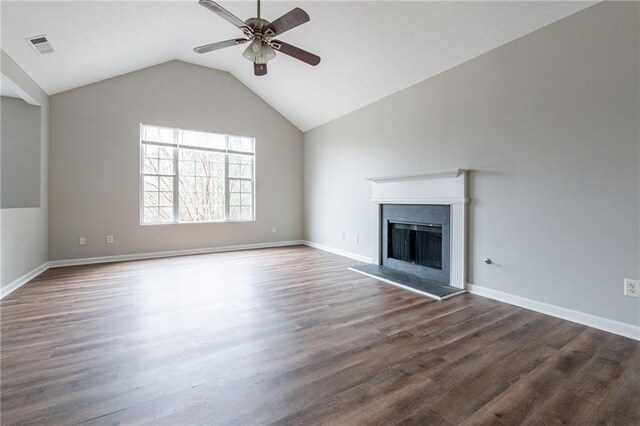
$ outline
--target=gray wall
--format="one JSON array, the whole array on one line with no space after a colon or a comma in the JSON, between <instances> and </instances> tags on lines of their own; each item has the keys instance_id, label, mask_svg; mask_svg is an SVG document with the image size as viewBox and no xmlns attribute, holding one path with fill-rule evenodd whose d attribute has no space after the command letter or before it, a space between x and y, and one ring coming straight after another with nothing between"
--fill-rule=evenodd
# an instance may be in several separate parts
<instances>
[{"instance_id":1,"label":"gray wall","mask_svg":"<svg viewBox=\"0 0 640 426\"><path fill-rule=\"evenodd\" d=\"M41 108L40 138L40 198L39 207L27 208L16 208L0 209L0 284L3 290L17 279L46 263L48 259L48 205L47 196L48 180L47 176L48 140L48 96L4 51L0 51L2 73L21 89L30 100L39 104Z\"/></svg>"},{"instance_id":2,"label":"gray wall","mask_svg":"<svg viewBox=\"0 0 640 426\"><path fill-rule=\"evenodd\" d=\"M9 208L40 207L41 165L41 108L17 98L1 97L1 118L0 132L1 146L1 189L0 208Z\"/></svg>"},{"instance_id":3,"label":"gray wall","mask_svg":"<svg viewBox=\"0 0 640 426\"><path fill-rule=\"evenodd\" d=\"M474 170L470 177L470 283L630 324L640 324L640 301L623 296L623 279L640 277L640 181L639 170L640 146L639 3L606 3L587 9L357 111L304 134L305 205L305 237L310 241L367 256L371 253L370 183L363 180L368 177L461 167ZM491 257L495 265L484 265L482 258ZM360 243L354 242L353 233L360 234Z\"/></svg>"},{"instance_id":4,"label":"gray wall","mask_svg":"<svg viewBox=\"0 0 640 426\"><path fill-rule=\"evenodd\" d=\"M51 96L50 205L50 259L55 260L198 248L302 239L302 133L230 74L177 61L167 63ZM139 224L139 126L140 122L256 137L256 221L240 223L188 224L144 226ZM106 245L106 234L114 234L115 244ZM87 237L87 245L79 246L79 236ZM277 232L272 234L271 227L277 226Z\"/></svg>"}]
</instances>

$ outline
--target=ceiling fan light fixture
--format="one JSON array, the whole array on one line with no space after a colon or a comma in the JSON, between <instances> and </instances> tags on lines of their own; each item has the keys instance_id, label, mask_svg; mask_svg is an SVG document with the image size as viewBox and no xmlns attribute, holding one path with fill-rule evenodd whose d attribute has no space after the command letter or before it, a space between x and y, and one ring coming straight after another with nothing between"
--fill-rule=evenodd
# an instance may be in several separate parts
<instances>
[{"instance_id":1,"label":"ceiling fan light fixture","mask_svg":"<svg viewBox=\"0 0 640 426\"><path fill-rule=\"evenodd\" d=\"M272 60L276 57L276 53L272 46L268 44L263 44L262 55L265 61L265 63Z\"/></svg>"},{"instance_id":2,"label":"ceiling fan light fixture","mask_svg":"<svg viewBox=\"0 0 640 426\"><path fill-rule=\"evenodd\" d=\"M255 38L248 47L244 50L243 55L246 59L252 62L259 64L265 64L271 60L275 58L276 54L274 49L269 45L257 38Z\"/></svg>"},{"instance_id":3,"label":"ceiling fan light fixture","mask_svg":"<svg viewBox=\"0 0 640 426\"><path fill-rule=\"evenodd\" d=\"M256 41L255 38L243 52L243 57L244 57L248 60L254 62L258 52L255 52L254 49L256 46Z\"/></svg>"}]
</instances>

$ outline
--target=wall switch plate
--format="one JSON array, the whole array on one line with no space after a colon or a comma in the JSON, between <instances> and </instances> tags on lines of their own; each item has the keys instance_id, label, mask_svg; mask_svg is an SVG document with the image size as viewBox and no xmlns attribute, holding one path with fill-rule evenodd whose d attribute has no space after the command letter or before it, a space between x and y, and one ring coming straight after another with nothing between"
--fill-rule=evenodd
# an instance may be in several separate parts
<instances>
[{"instance_id":1,"label":"wall switch plate","mask_svg":"<svg viewBox=\"0 0 640 426\"><path fill-rule=\"evenodd\" d=\"M276 226L272 226L271 231L272 233L276 233L277 231L277 230Z\"/></svg>"},{"instance_id":2,"label":"wall switch plate","mask_svg":"<svg viewBox=\"0 0 640 426\"><path fill-rule=\"evenodd\" d=\"M107 235L106 238L106 242L107 244L111 244L114 243L114 239L113 235Z\"/></svg>"},{"instance_id":3,"label":"wall switch plate","mask_svg":"<svg viewBox=\"0 0 640 426\"><path fill-rule=\"evenodd\" d=\"M85 237L80 237L79 239L79 243L81 246L86 245L86 241Z\"/></svg>"},{"instance_id":4,"label":"wall switch plate","mask_svg":"<svg viewBox=\"0 0 640 426\"><path fill-rule=\"evenodd\" d=\"M636 297L640 297L640 281L638 280L626 279L624 281L624 294L625 296Z\"/></svg>"},{"instance_id":5,"label":"wall switch plate","mask_svg":"<svg viewBox=\"0 0 640 426\"><path fill-rule=\"evenodd\" d=\"M342 239L345 240L346 238L346 234L343 230L342 235Z\"/></svg>"},{"instance_id":6,"label":"wall switch plate","mask_svg":"<svg viewBox=\"0 0 640 426\"><path fill-rule=\"evenodd\" d=\"M358 243L359 241L359 237L358 233L355 233L354 236L354 242Z\"/></svg>"}]
</instances>

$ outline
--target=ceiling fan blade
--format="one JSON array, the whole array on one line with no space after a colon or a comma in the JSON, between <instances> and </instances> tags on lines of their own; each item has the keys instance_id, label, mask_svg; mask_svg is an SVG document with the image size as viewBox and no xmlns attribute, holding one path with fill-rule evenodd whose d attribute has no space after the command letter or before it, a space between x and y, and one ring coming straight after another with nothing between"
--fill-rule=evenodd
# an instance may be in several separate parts
<instances>
[{"instance_id":1,"label":"ceiling fan blade","mask_svg":"<svg viewBox=\"0 0 640 426\"><path fill-rule=\"evenodd\" d=\"M272 45L274 49L306 63L310 65L315 66L319 64L321 60L320 57L297 47L281 41L277 40L273 40Z\"/></svg>"},{"instance_id":2,"label":"ceiling fan blade","mask_svg":"<svg viewBox=\"0 0 640 426\"><path fill-rule=\"evenodd\" d=\"M310 19L309 15L303 10L299 8L295 8L269 24L265 29L265 35L275 36L279 35L300 25L309 21Z\"/></svg>"},{"instance_id":3,"label":"ceiling fan blade","mask_svg":"<svg viewBox=\"0 0 640 426\"><path fill-rule=\"evenodd\" d=\"M215 13L235 26L243 30L248 27L244 22L218 4L210 0L199 0L199 4L205 7L211 11Z\"/></svg>"},{"instance_id":4,"label":"ceiling fan blade","mask_svg":"<svg viewBox=\"0 0 640 426\"><path fill-rule=\"evenodd\" d=\"M209 44L193 48L193 52L201 54L228 47L234 46L240 44L246 43L248 40L240 38L236 39L232 39L224 41Z\"/></svg>"},{"instance_id":5,"label":"ceiling fan blade","mask_svg":"<svg viewBox=\"0 0 640 426\"><path fill-rule=\"evenodd\" d=\"M267 64L260 64L254 63L254 74L257 76L262 76L267 74Z\"/></svg>"}]
</instances>

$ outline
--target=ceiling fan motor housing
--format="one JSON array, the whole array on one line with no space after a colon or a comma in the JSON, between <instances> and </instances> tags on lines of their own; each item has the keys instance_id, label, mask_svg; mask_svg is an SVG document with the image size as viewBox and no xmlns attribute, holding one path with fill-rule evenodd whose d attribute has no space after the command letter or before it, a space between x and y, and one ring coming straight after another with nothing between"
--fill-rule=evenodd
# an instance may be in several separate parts
<instances>
[{"instance_id":1,"label":"ceiling fan motor housing","mask_svg":"<svg viewBox=\"0 0 640 426\"><path fill-rule=\"evenodd\" d=\"M270 22L262 18L250 18L245 21L248 27L252 29L254 33L264 34L264 30L270 23Z\"/></svg>"}]
</instances>

